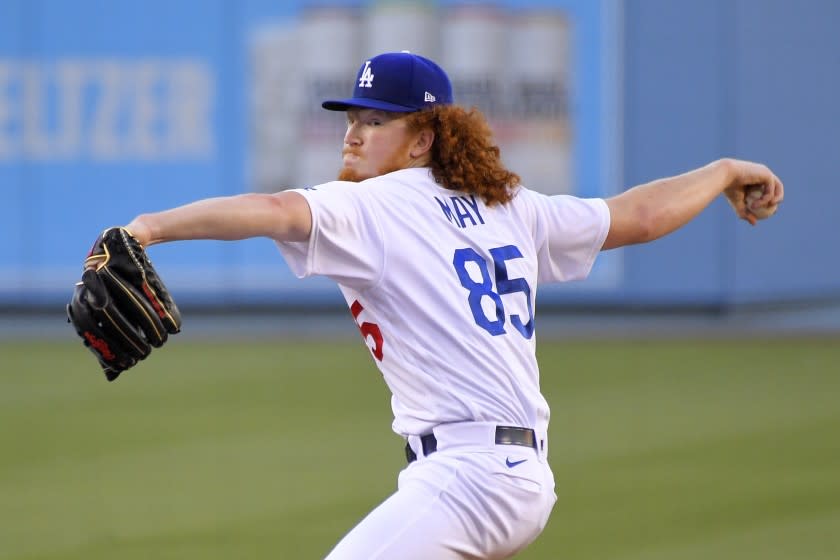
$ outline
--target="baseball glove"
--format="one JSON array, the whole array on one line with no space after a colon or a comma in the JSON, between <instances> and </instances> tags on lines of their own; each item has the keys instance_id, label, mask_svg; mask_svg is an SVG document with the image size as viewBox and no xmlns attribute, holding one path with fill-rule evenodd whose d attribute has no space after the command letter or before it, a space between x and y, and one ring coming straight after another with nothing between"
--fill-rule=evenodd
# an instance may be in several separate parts
<instances>
[{"instance_id":1,"label":"baseball glove","mask_svg":"<svg viewBox=\"0 0 840 560\"><path fill-rule=\"evenodd\" d=\"M77 283L67 310L68 319L86 346L98 359L108 381L113 381L122 372L132 367L149 355L153 347L160 347L167 341L168 335L178 333L181 325L180 312L139 242L124 228L114 227L105 230L95 241L85 262L81 282Z\"/></svg>"}]
</instances>

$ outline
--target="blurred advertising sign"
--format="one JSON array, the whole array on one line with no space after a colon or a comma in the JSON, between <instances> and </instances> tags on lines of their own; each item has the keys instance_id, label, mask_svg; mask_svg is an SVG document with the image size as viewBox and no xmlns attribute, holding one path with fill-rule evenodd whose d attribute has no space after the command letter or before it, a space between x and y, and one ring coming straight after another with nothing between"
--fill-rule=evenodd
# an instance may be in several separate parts
<instances>
[{"instance_id":1,"label":"blurred advertising sign","mask_svg":"<svg viewBox=\"0 0 840 560\"><path fill-rule=\"evenodd\" d=\"M113 163L131 161L151 162L184 159L210 159L215 153L211 110L214 102L215 87L212 70L206 61L199 59L61 56L50 60L0 57L0 162L22 162L45 163L79 160Z\"/></svg>"},{"instance_id":2,"label":"blurred advertising sign","mask_svg":"<svg viewBox=\"0 0 840 560\"><path fill-rule=\"evenodd\" d=\"M344 119L320 110L319 99L350 94L353 76L363 57L387 51L408 50L437 60L452 77L456 103L480 108L489 119L507 165L521 176L525 185L549 194L576 193L572 162L576 127L570 111L572 23L567 9L558 4L520 2L515 9L488 2L447 3L402 0L370 2L354 5L321 2L303 9L295 23L261 28L252 35L251 48L253 70L253 185L256 190L271 191L287 186L308 185L333 179L338 166ZM292 99L301 83L306 86L302 98ZM296 68L294 81L288 79L291 66Z\"/></svg>"},{"instance_id":3,"label":"blurred advertising sign","mask_svg":"<svg viewBox=\"0 0 840 560\"><path fill-rule=\"evenodd\" d=\"M616 0L507 0L501 1L359 0L181 0L41 2L2 0L0 23L0 186L4 199L0 213L0 304L63 301L79 274L83 254L101 228L128 222L137 215L208 197L312 185L336 178L346 118L320 108L321 99L350 94L356 69L367 55L407 49L439 61L451 73L457 102L482 109L492 124L506 164L531 188L548 193L607 196L618 190L620 121L618 75L620 2ZM337 294L332 283L296 280L269 241L251 240L242 243L196 242L185 252L178 243L156 246L152 257L180 298L216 302L222 294L226 303L309 296L320 301ZM618 281L614 256L601 259L587 287L614 287Z\"/></svg>"}]
</instances>

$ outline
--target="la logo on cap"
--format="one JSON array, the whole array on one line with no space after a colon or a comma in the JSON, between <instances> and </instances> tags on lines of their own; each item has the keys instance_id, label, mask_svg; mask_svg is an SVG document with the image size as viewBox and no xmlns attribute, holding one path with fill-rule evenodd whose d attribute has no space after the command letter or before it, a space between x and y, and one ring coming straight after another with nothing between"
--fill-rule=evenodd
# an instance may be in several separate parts
<instances>
[{"instance_id":1,"label":"la logo on cap","mask_svg":"<svg viewBox=\"0 0 840 560\"><path fill-rule=\"evenodd\" d=\"M370 67L371 61L369 60L365 62L364 70L361 75L359 79L359 87L365 87L369 88L372 87L372 83L374 76Z\"/></svg>"}]
</instances>

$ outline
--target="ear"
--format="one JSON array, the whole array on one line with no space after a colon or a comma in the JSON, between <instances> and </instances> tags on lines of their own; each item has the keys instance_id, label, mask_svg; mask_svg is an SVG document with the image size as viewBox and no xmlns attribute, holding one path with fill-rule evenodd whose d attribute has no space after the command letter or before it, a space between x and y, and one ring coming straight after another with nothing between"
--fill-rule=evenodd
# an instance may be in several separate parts
<instances>
[{"instance_id":1,"label":"ear","mask_svg":"<svg viewBox=\"0 0 840 560\"><path fill-rule=\"evenodd\" d=\"M427 127L418 132L411 147L410 156L415 159L420 157L429 152L433 144L435 135L433 131Z\"/></svg>"}]
</instances>

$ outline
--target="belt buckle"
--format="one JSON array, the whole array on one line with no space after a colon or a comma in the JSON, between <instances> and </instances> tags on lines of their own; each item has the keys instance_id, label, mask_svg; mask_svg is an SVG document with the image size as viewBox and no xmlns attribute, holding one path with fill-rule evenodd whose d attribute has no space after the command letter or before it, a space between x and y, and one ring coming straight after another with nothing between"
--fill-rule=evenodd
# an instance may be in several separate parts
<instances>
[{"instance_id":1,"label":"belt buckle","mask_svg":"<svg viewBox=\"0 0 840 560\"><path fill-rule=\"evenodd\" d=\"M534 429L511 426L496 426L495 443L502 445L517 445L531 448L537 450L536 437Z\"/></svg>"}]
</instances>

